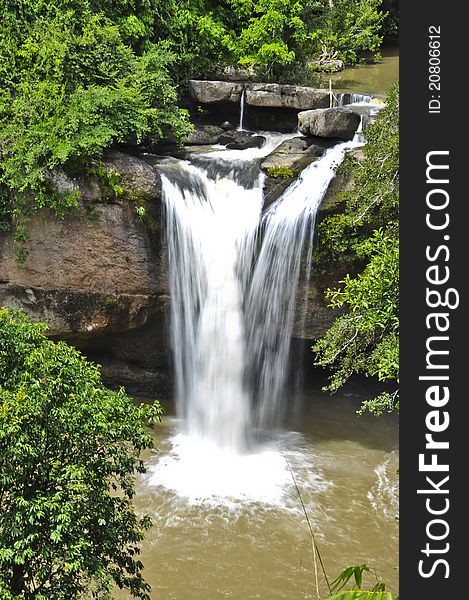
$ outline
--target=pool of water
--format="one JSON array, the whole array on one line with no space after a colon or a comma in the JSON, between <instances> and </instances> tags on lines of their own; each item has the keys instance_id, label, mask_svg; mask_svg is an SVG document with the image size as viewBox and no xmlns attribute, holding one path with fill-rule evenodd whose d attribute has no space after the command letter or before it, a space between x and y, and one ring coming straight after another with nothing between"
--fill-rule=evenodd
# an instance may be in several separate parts
<instances>
[{"instance_id":1,"label":"pool of water","mask_svg":"<svg viewBox=\"0 0 469 600\"><path fill-rule=\"evenodd\" d=\"M320 87L328 88L330 78L332 81L332 86L335 92L343 92L366 93L379 96L385 95L390 86L397 81L399 74L399 51L397 46L384 47L381 52L382 56L381 60L375 64L366 64L348 68L341 72L325 75L321 78L319 83Z\"/></svg>"},{"instance_id":2,"label":"pool of water","mask_svg":"<svg viewBox=\"0 0 469 600\"><path fill-rule=\"evenodd\" d=\"M398 538L397 511L398 426L394 415L357 417L356 411L364 392L357 390L332 398L318 389L311 390L292 403L284 431L260 435L261 440L252 452L242 457L225 456L197 446L179 433L177 420L168 415L154 432L157 449L146 455L147 473L137 481L136 507L141 514L151 514L154 524L142 546L145 579L152 585L151 598L161 600L327 599L324 576L313 555L311 536L302 502L308 515L329 579L334 579L346 566L367 563L371 570L365 580L372 586L378 579L387 583L391 591L397 591Z\"/></svg>"}]
</instances>

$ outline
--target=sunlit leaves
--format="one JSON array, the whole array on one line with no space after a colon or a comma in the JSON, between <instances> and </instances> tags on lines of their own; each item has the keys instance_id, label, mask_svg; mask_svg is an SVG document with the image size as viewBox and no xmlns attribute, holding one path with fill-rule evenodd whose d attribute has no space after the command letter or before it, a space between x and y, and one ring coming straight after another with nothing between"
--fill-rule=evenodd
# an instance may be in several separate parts
<instances>
[{"instance_id":1,"label":"sunlit leaves","mask_svg":"<svg viewBox=\"0 0 469 600\"><path fill-rule=\"evenodd\" d=\"M43 326L30 323L21 313L4 310L0 311L0 573L0 587L10 592L6 599L25 592L26 597L75 598L88 588L95 590L96 598L107 598L109 590L116 584L127 589L131 597L148 599L148 588L141 576L142 565L138 559L138 545L151 522L136 515L131 503L134 492L134 474L144 471L139 452L153 444L145 426L159 418L161 410L157 403L141 407L135 406L122 390L112 391L102 385L98 367L90 363L76 350L63 343L54 343L43 337Z\"/></svg>"},{"instance_id":2,"label":"sunlit leaves","mask_svg":"<svg viewBox=\"0 0 469 600\"><path fill-rule=\"evenodd\" d=\"M345 253L355 257L356 263L365 265L356 276L347 275L337 288L329 289L326 294L332 307L344 310L323 337L312 348L317 353L316 364L334 369L327 388L336 392L355 372L375 377L382 382L399 382L399 255L398 230L399 165L398 160L398 90L395 86L388 96L387 105L367 132L368 143L365 147L363 160L355 163L353 189L346 194L344 211L325 220L320 229L322 245L329 244L335 256ZM363 408L377 414L399 408L397 393L384 392L376 398L365 402Z\"/></svg>"}]
</instances>

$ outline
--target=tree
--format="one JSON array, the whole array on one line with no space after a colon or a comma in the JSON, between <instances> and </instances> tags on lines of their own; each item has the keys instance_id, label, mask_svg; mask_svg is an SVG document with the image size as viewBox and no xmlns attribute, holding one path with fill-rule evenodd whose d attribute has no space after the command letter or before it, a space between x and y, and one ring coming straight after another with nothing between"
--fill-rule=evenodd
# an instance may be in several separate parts
<instances>
[{"instance_id":1,"label":"tree","mask_svg":"<svg viewBox=\"0 0 469 600\"><path fill-rule=\"evenodd\" d=\"M145 470L139 452L152 446L152 439L144 424L159 418L161 410L157 402L151 406L135 406L122 390L112 391L102 385L98 366L91 364L76 350L66 344L49 341L44 335L45 325L31 323L21 312L2 309L0 313L0 598L29 600L79 598L86 590L96 598L108 598L113 585L128 590L131 597L149 600L148 587L143 578L138 545L151 523L148 517L137 517L131 505L134 489L133 476Z\"/></svg>"},{"instance_id":2,"label":"tree","mask_svg":"<svg viewBox=\"0 0 469 600\"><path fill-rule=\"evenodd\" d=\"M29 0L14 8L9 2L0 0L4 20L0 29L2 87L0 91L0 229L24 222L35 211L45 207L52 208L59 216L77 202L75 194L60 194L52 187L50 171L59 165L70 172L85 170L111 146L120 143L139 143L150 136L154 142L172 133L179 140L190 130L188 113L177 106L177 90L171 79L169 69L176 59L167 42L152 43L148 36L148 14L126 14L119 2L120 10L110 10L116 3L83 1L79 3L70 0L62 5Z\"/></svg>"},{"instance_id":3,"label":"tree","mask_svg":"<svg viewBox=\"0 0 469 600\"><path fill-rule=\"evenodd\" d=\"M341 287L327 290L326 295L331 301L331 306L345 310L323 337L312 347L316 355L316 364L334 369L327 389L334 392L342 386L354 372L375 376L381 381L399 382L399 318L398 313L399 299L398 212L399 190L399 157L398 86L394 85L388 94L386 106L366 132L368 142L364 150L364 157L359 166L351 159L344 169L353 169L354 179L352 190L345 195L345 206L343 212L325 219L320 228L320 244L332 246L332 253L350 252L357 265L364 265L355 277L348 275L340 282ZM393 393L385 392L363 404L363 408L377 414L398 408L398 397L396 389Z\"/></svg>"}]
</instances>

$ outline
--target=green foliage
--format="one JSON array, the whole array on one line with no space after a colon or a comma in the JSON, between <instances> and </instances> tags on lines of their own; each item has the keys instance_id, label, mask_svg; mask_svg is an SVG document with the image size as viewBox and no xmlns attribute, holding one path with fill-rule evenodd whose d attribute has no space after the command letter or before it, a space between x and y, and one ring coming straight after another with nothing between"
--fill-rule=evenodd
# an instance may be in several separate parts
<instances>
[{"instance_id":1,"label":"green foliage","mask_svg":"<svg viewBox=\"0 0 469 600\"><path fill-rule=\"evenodd\" d=\"M362 590L363 573L370 571L369 567L365 564L357 566L348 566L330 585L330 590L332 594L328 600L394 600L394 596L390 592L386 591L386 585L382 582L377 582L371 591ZM353 578L354 584L354 589L350 590L342 590Z\"/></svg>"},{"instance_id":2,"label":"green foliage","mask_svg":"<svg viewBox=\"0 0 469 600\"><path fill-rule=\"evenodd\" d=\"M7 15L0 32L0 41L5 43L0 71L4 83L0 95L0 183L2 196L0 219L3 229L10 223L24 219L43 207L49 207L59 214L76 204L76 199L55 193L51 182L50 171L61 164L66 169L84 168L115 143L138 143L150 134L154 142L171 132L180 139L189 129L187 114L177 107L177 93L168 71L177 58L164 41L156 44L146 40L144 53L133 47L146 30L146 25L132 11L136 10L132 3L124 3L131 15L121 8L112 9L114 3L84 1L80 3L70 1L58 6L32 0L22 3L22 9L15 12L5 0L1 10Z\"/></svg>"},{"instance_id":3,"label":"green foliage","mask_svg":"<svg viewBox=\"0 0 469 600\"><path fill-rule=\"evenodd\" d=\"M358 566L351 566L346 568L336 579L331 582L331 590L335 592L342 589L352 578L354 578L356 587L360 589L362 584L363 574L365 572L369 572L369 569L366 564Z\"/></svg>"},{"instance_id":4,"label":"green foliage","mask_svg":"<svg viewBox=\"0 0 469 600\"><path fill-rule=\"evenodd\" d=\"M89 174L96 176L99 182L102 194L103 200L107 201L116 199L123 195L124 189L121 184L122 180L122 176L120 172L116 171L110 171L102 166L95 165L88 169Z\"/></svg>"},{"instance_id":5,"label":"green foliage","mask_svg":"<svg viewBox=\"0 0 469 600\"><path fill-rule=\"evenodd\" d=\"M398 87L394 86L388 95L386 107L366 132L368 142L359 168L354 171L353 189L345 195L345 208L343 212L326 219L320 227L320 240L323 245L330 244L334 253L350 252L364 268L354 277L347 275L338 288L326 290L332 307L344 310L326 333L312 348L317 354L316 363L334 369L327 390L337 391L354 372L378 378L381 382L397 382L399 378L399 319L398 315L399 291L398 197L399 193L398 148L399 143L398 124ZM362 408L377 414L399 408L397 393L384 392L376 398L365 402Z\"/></svg>"},{"instance_id":6,"label":"green foliage","mask_svg":"<svg viewBox=\"0 0 469 600\"><path fill-rule=\"evenodd\" d=\"M380 32L386 14L381 10L382 0L334 0L328 12L319 27L311 34L311 38L316 47L318 53L321 52L324 57L339 58L343 60L348 64L353 64L364 61L373 61L379 58L379 49L382 39Z\"/></svg>"},{"instance_id":7,"label":"green foliage","mask_svg":"<svg viewBox=\"0 0 469 600\"><path fill-rule=\"evenodd\" d=\"M342 591L330 597L328 600L398 600L391 592L387 591L375 591L353 590L347 591Z\"/></svg>"},{"instance_id":8,"label":"green foliage","mask_svg":"<svg viewBox=\"0 0 469 600\"><path fill-rule=\"evenodd\" d=\"M276 178L289 179L293 177L293 171L289 168L285 166L277 166L275 167L271 167L267 169L267 173L269 177Z\"/></svg>"},{"instance_id":9,"label":"green foliage","mask_svg":"<svg viewBox=\"0 0 469 600\"><path fill-rule=\"evenodd\" d=\"M142 578L142 565L138 558L138 546L150 524L149 517L138 517L133 510L134 475L145 470L139 456L141 451L152 446L152 439L145 426L159 418L161 410L158 404L136 407L122 390L112 391L102 385L98 366L91 364L76 350L63 343L53 343L44 336L45 325L31 323L21 312L1 309L0 316L0 598L49 599L78 598L87 590L96 598L108 598L113 585L128 590L129 597L149 599L149 587Z\"/></svg>"}]
</instances>

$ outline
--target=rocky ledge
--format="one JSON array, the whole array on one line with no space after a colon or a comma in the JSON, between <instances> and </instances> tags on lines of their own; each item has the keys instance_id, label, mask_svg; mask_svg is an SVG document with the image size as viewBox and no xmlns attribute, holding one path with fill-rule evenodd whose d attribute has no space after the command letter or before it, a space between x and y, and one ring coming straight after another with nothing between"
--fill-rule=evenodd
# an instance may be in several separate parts
<instances>
[{"instance_id":1,"label":"rocky ledge","mask_svg":"<svg viewBox=\"0 0 469 600\"><path fill-rule=\"evenodd\" d=\"M305 110L316 108L326 108L329 104L329 90L319 89L303 86L272 83L244 83L225 81L189 80L189 96L198 103L211 105L216 104L232 103L239 104L244 90L246 105L260 108Z\"/></svg>"},{"instance_id":2,"label":"rocky ledge","mask_svg":"<svg viewBox=\"0 0 469 600\"><path fill-rule=\"evenodd\" d=\"M74 343L89 356L102 364L105 380L112 385L127 385L131 393L150 394L165 398L169 395L169 376L170 355L168 330L169 292L164 230L162 219L160 176L158 170L159 156L140 157L114 152L95 170L79 177L71 177L59 170L50 177L61 190L78 190L81 194L80 204L63 219L56 218L50 211L44 210L34 216L29 226L28 255L23 266L18 266L15 256L13 233L2 233L0 240L0 304L13 308L21 308L34 319L50 323L50 336ZM283 144L262 162L262 169L272 174L282 166L296 175L308 164L322 154L326 142L298 137ZM336 315L326 307L322 290L331 283L329 274L327 280L322 276L315 279L309 292L310 302L306 319L305 337L322 335ZM119 185L110 186L110 174L119 180ZM281 178L285 188L291 180ZM280 179L269 176L277 185Z\"/></svg>"}]
</instances>

